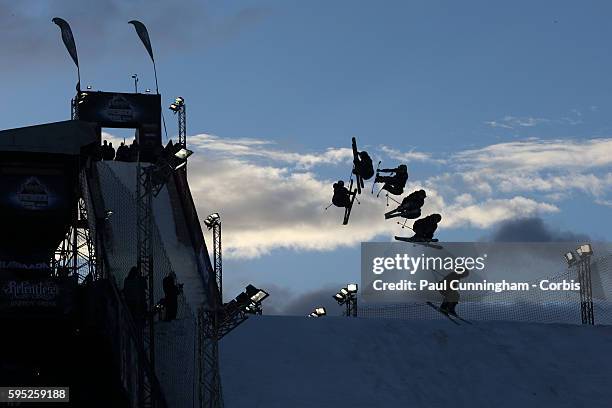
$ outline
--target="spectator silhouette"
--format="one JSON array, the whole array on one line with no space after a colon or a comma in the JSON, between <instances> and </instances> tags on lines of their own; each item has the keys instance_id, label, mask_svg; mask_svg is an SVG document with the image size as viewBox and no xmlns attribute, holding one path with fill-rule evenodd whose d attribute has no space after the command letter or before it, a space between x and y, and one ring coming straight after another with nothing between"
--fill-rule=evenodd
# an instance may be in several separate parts
<instances>
[{"instance_id":1,"label":"spectator silhouette","mask_svg":"<svg viewBox=\"0 0 612 408\"><path fill-rule=\"evenodd\" d=\"M146 302L145 295L146 283L144 278L139 273L138 268L134 265L130 270L127 276L124 280L124 286L123 291L124 297L136 324L140 327L143 326L146 315Z\"/></svg>"},{"instance_id":2,"label":"spectator silhouette","mask_svg":"<svg viewBox=\"0 0 612 408\"><path fill-rule=\"evenodd\" d=\"M115 156L115 150L113 147L112 142L109 142L108 148L108 158L105 160L114 160Z\"/></svg>"},{"instance_id":3,"label":"spectator silhouette","mask_svg":"<svg viewBox=\"0 0 612 408\"><path fill-rule=\"evenodd\" d=\"M164 305L166 309L165 321L170 321L176 319L177 313L178 300L179 288L176 282L176 274L172 272L163 279L163 289L165 296L164 301Z\"/></svg>"},{"instance_id":4,"label":"spectator silhouette","mask_svg":"<svg viewBox=\"0 0 612 408\"><path fill-rule=\"evenodd\" d=\"M115 158L116 161L128 161L129 159L129 148L124 144L126 143L122 142L121 143L117 150Z\"/></svg>"}]
</instances>

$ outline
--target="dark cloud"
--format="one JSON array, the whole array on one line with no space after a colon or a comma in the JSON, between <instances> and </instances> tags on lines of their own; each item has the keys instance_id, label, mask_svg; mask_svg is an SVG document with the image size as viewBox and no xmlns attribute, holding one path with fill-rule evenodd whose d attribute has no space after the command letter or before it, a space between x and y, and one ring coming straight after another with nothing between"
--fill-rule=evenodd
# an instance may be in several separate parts
<instances>
[{"instance_id":1,"label":"dark cloud","mask_svg":"<svg viewBox=\"0 0 612 408\"><path fill-rule=\"evenodd\" d=\"M514 220L511 220L500 223L488 241L497 242L567 242L588 241L589 237L584 234L557 229L547 224L540 217L531 217Z\"/></svg>"},{"instance_id":2,"label":"dark cloud","mask_svg":"<svg viewBox=\"0 0 612 408\"><path fill-rule=\"evenodd\" d=\"M52 2L31 2L9 1L0 4L0 52L3 57L3 68L20 67L33 61L58 62L66 56L57 51L62 47L58 28L50 21L54 17L61 17L67 20L71 25L80 54L91 60L109 53L113 55L128 55L139 43L133 28L126 23L133 19L141 20L148 27L155 49L169 53L189 49L201 49L211 44L225 41L234 37L245 27L259 21L267 15L268 9L257 7L244 8L225 15L210 12L220 5L217 1L185 0L178 2L163 0L98 0L94 1L68 0L56 0Z\"/></svg>"}]
</instances>

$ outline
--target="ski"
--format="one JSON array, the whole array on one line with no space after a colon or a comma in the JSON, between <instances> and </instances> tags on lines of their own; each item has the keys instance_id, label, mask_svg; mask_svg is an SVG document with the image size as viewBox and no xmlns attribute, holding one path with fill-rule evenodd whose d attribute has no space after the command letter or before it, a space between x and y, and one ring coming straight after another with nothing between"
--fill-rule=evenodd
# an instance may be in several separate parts
<instances>
[{"instance_id":1,"label":"ski","mask_svg":"<svg viewBox=\"0 0 612 408\"><path fill-rule=\"evenodd\" d=\"M437 242L437 238L436 240L426 241L415 241L408 237L406 237L394 236L395 240L405 242L411 243L415 245L420 245L436 249L442 249L444 248L440 245L434 244L434 242Z\"/></svg>"},{"instance_id":2,"label":"ski","mask_svg":"<svg viewBox=\"0 0 612 408\"><path fill-rule=\"evenodd\" d=\"M468 324L473 325L473 322L470 321L461 317L458 315L456 314L450 313L448 314L459 320L463 322Z\"/></svg>"},{"instance_id":3,"label":"ski","mask_svg":"<svg viewBox=\"0 0 612 408\"><path fill-rule=\"evenodd\" d=\"M441 314L445 316L452 322L457 325L461 325L458 321L454 320L448 313L442 311L439 307L435 305L431 302L427 301L426 303L431 307L437 311Z\"/></svg>"},{"instance_id":4,"label":"ski","mask_svg":"<svg viewBox=\"0 0 612 408\"><path fill-rule=\"evenodd\" d=\"M364 184L363 180L359 174L357 172L355 164L353 166L354 173L356 177L357 193L361 195L361 190L364 186ZM356 143L356 139L354 136L352 139L353 162L354 163L355 163L359 161L359 159L358 152Z\"/></svg>"},{"instance_id":5,"label":"ski","mask_svg":"<svg viewBox=\"0 0 612 408\"><path fill-rule=\"evenodd\" d=\"M349 207L346 208L343 223L343 225L347 225L349 221L350 214L355 200L356 198L357 192L352 190L353 182L352 178L350 181L349 189L349 193L352 195Z\"/></svg>"}]
</instances>

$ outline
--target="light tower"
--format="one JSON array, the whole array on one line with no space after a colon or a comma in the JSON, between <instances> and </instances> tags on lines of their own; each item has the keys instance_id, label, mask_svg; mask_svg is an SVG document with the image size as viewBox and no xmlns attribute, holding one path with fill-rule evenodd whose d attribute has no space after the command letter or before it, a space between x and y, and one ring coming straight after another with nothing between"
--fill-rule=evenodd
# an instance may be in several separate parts
<instances>
[{"instance_id":1,"label":"light tower","mask_svg":"<svg viewBox=\"0 0 612 408\"><path fill-rule=\"evenodd\" d=\"M357 296L358 286L356 283L352 283L343 288L336 294L332 297L338 302L339 305L345 305L346 309L344 313L346 317L357 317Z\"/></svg>"},{"instance_id":2,"label":"light tower","mask_svg":"<svg viewBox=\"0 0 612 408\"><path fill-rule=\"evenodd\" d=\"M221 231L221 222L219 213L211 213L204 221L205 226L210 230L212 230L213 236L213 264L219 295L219 299L221 303L223 302L222 289L222 254Z\"/></svg>"},{"instance_id":3,"label":"light tower","mask_svg":"<svg viewBox=\"0 0 612 408\"><path fill-rule=\"evenodd\" d=\"M179 96L175 100L168 108L176 114L177 114L178 122L178 144L182 146L182 147L186 147L186 108L184 98Z\"/></svg>"},{"instance_id":4,"label":"light tower","mask_svg":"<svg viewBox=\"0 0 612 408\"><path fill-rule=\"evenodd\" d=\"M580 284L580 303L582 324L594 325L594 311L592 293L591 270L591 257L593 254L592 245L587 243L579 246L576 250L578 257L572 252L565 253L565 258L569 267L577 266L578 279Z\"/></svg>"}]
</instances>

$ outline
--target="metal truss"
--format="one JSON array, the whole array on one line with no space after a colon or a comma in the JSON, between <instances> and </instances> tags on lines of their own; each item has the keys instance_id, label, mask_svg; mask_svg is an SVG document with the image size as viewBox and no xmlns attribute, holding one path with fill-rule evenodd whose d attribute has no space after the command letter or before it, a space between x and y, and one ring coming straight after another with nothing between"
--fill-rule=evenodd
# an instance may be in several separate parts
<instances>
[{"instance_id":1,"label":"metal truss","mask_svg":"<svg viewBox=\"0 0 612 408\"><path fill-rule=\"evenodd\" d=\"M578 264L577 268L580 285L580 290L581 314L582 324L594 325L594 311L592 293L591 268L591 255L586 255L581 258Z\"/></svg>"}]
</instances>

